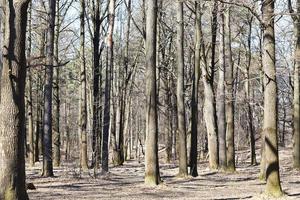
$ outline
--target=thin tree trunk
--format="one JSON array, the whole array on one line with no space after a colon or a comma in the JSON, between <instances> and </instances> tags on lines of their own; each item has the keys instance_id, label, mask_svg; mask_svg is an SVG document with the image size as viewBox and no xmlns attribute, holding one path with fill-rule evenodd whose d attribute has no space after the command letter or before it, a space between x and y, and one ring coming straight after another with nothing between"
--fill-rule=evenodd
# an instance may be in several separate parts
<instances>
[{"instance_id":1,"label":"thin tree trunk","mask_svg":"<svg viewBox=\"0 0 300 200\"><path fill-rule=\"evenodd\" d=\"M46 72L44 94L45 99L44 108L44 136L43 141L44 145L43 160L43 171L42 175L45 177L49 177L53 176L52 151L52 100L53 78L53 74L54 40L54 36L56 9L56 1L52 0L49 0L48 21L47 43L46 56L46 61L47 65L46 68Z\"/></svg>"},{"instance_id":2,"label":"thin tree trunk","mask_svg":"<svg viewBox=\"0 0 300 200\"><path fill-rule=\"evenodd\" d=\"M60 96L59 92L60 78L60 68L56 67L55 72L55 81L53 85L54 92L55 96L54 97L55 101L54 108L54 116L53 137L53 166L55 167L59 167L60 165L60 156L61 158L60 148L61 144L60 143ZM58 9L57 14L56 21L57 21L56 25L55 36L54 63L58 66L59 62L59 45L60 25L60 16L59 9ZM56 0L57 6L56 4L57 8L61 7L60 6L60 0Z\"/></svg>"},{"instance_id":3,"label":"thin tree trunk","mask_svg":"<svg viewBox=\"0 0 300 200\"><path fill-rule=\"evenodd\" d=\"M187 166L187 156L186 133L186 121L185 117L184 94L184 45L183 47L184 40L183 7L183 3L181 2L177 2L177 24L178 22L177 29L177 63L178 67L177 74L178 72L177 83L177 95L178 117L178 124L179 146L179 174L177 175L184 177L188 175Z\"/></svg>"},{"instance_id":4,"label":"thin tree trunk","mask_svg":"<svg viewBox=\"0 0 300 200\"><path fill-rule=\"evenodd\" d=\"M96 2L92 1L93 5L93 29L94 32L93 37L93 116L92 129L93 135L92 142L93 156L93 160L92 167L98 168L99 166L100 159L101 129L101 121L102 123L101 114L101 84L102 80L100 63L100 52L99 48L100 28L101 23L100 20L100 6L102 2L100 0L96 0Z\"/></svg>"},{"instance_id":5,"label":"thin tree trunk","mask_svg":"<svg viewBox=\"0 0 300 200\"><path fill-rule=\"evenodd\" d=\"M156 59L157 31L157 0L149 0L145 3L147 3L146 27L146 41L145 45L146 53L146 96L147 102L146 113L146 138L145 151L145 183L148 185L156 185L160 183L159 163L158 158L158 133L157 108L156 69Z\"/></svg>"},{"instance_id":6,"label":"thin tree trunk","mask_svg":"<svg viewBox=\"0 0 300 200\"><path fill-rule=\"evenodd\" d=\"M218 148L218 135L217 131L216 112L213 85L215 58L215 45L216 41L217 19L218 4L216 0L214 3L214 8L212 14L213 15L212 20L212 58L211 62L210 71L208 71L209 66L206 60L206 51L203 37L202 26L200 26L201 42L201 47L202 55L204 63L202 66L202 79L204 86L204 115L206 125L208 142L209 158L209 165L210 169L217 169L219 161Z\"/></svg>"},{"instance_id":7,"label":"thin tree trunk","mask_svg":"<svg viewBox=\"0 0 300 200\"><path fill-rule=\"evenodd\" d=\"M81 6L80 19L80 29L81 51L81 60L80 81L80 86L81 84L80 91L80 113L79 111L80 120L79 118L80 124L80 128L79 132L81 145L80 146L80 165L83 170L87 170L88 168L87 144L87 109L86 78L86 70L85 49L85 0L81 0L80 2Z\"/></svg>"},{"instance_id":8,"label":"thin tree trunk","mask_svg":"<svg viewBox=\"0 0 300 200\"><path fill-rule=\"evenodd\" d=\"M4 2L5 15L4 15L4 32L3 51L2 53L3 65L1 77L0 128L0 195L0 199L7 200L25 200L29 199L26 191L25 180L25 162L24 153L25 129L25 91L26 69L26 58L25 53L26 33L28 0L16 0L14 1Z\"/></svg>"},{"instance_id":9,"label":"thin tree trunk","mask_svg":"<svg viewBox=\"0 0 300 200\"><path fill-rule=\"evenodd\" d=\"M196 13L195 20L195 61L193 75L193 83L191 104L191 139L190 160L190 175L194 177L198 176L197 167L198 149L197 147L198 139L198 90L200 75L200 70L201 64L200 66L201 58L201 37L200 33L201 13L200 6L196 1L195 3L195 9Z\"/></svg>"},{"instance_id":10,"label":"thin tree trunk","mask_svg":"<svg viewBox=\"0 0 300 200\"><path fill-rule=\"evenodd\" d=\"M115 0L110 0L109 3L109 20L108 41L108 60L109 64L106 67L106 76L105 93L104 114L104 120L103 131L102 162L102 173L107 173L108 171L108 167L109 151L108 146L110 118L110 114L111 88L113 64L114 60L113 51L113 33L114 29L115 13Z\"/></svg>"},{"instance_id":11,"label":"thin tree trunk","mask_svg":"<svg viewBox=\"0 0 300 200\"><path fill-rule=\"evenodd\" d=\"M251 165L255 165L257 164L256 159L256 154L255 149L256 151L255 144L255 134L253 124L253 115L252 108L250 102L251 102L250 93L250 68L252 60L251 46L252 34L252 24L253 18L252 16L248 22L249 24L248 47L248 51L247 60L248 62L246 68L245 76L246 80L245 84L246 102L247 107L248 125L249 135L250 141L251 161Z\"/></svg>"},{"instance_id":12,"label":"thin tree trunk","mask_svg":"<svg viewBox=\"0 0 300 200\"><path fill-rule=\"evenodd\" d=\"M226 103L225 107L226 111L226 146L227 154L226 152L227 161L227 165L226 170L231 172L235 171L235 146L234 137L235 139L234 132L234 91L233 84L234 86L233 69L232 51L231 44L232 43L231 36L231 8L230 5L225 13L225 48L227 53L226 54L226 78L225 76Z\"/></svg>"},{"instance_id":13,"label":"thin tree trunk","mask_svg":"<svg viewBox=\"0 0 300 200\"><path fill-rule=\"evenodd\" d=\"M28 95L28 112L27 110L28 116L28 129L29 149L29 164L31 167L34 166L35 161L34 152L34 141L33 114L33 107L32 88L32 72L30 68L28 70ZM31 50L32 40L31 36L32 32L32 4L30 3L29 9L28 32L28 43L27 58L30 58L31 56Z\"/></svg>"},{"instance_id":14,"label":"thin tree trunk","mask_svg":"<svg viewBox=\"0 0 300 200\"><path fill-rule=\"evenodd\" d=\"M299 72L300 62L300 20L298 15L297 17L294 21L294 30L296 37L295 61L294 74L294 88L293 109L293 133L294 137L293 148L293 167L297 169L300 169L300 119L299 115L300 111L300 99L299 101L300 95ZM297 13L300 13L300 0L297 0Z\"/></svg>"},{"instance_id":15,"label":"thin tree trunk","mask_svg":"<svg viewBox=\"0 0 300 200\"><path fill-rule=\"evenodd\" d=\"M280 183L279 168L278 150L277 131L277 85L276 78L275 55L275 48L274 13L274 8L275 0L264 0L262 6L263 16L263 20L265 27L264 31L263 52L264 85L265 86L264 97L264 120L263 131L265 135L265 145L266 167L266 178L267 182L266 187L266 193L277 197L282 195L282 191Z\"/></svg>"},{"instance_id":16,"label":"thin tree trunk","mask_svg":"<svg viewBox=\"0 0 300 200\"><path fill-rule=\"evenodd\" d=\"M220 11L220 43L219 47L220 51L219 56L219 74L217 92L216 102L217 118L218 122L219 150L219 165L222 170L226 169L227 162L226 153L226 126L225 105L225 72L226 68L224 67L229 63L225 63L225 24L224 9L224 5L222 4Z\"/></svg>"}]
</instances>

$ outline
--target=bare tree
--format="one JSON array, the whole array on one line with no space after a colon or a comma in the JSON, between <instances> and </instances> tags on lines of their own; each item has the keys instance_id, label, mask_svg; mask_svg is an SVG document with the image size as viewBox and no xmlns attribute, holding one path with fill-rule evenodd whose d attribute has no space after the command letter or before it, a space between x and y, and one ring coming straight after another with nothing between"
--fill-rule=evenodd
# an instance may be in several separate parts
<instances>
[{"instance_id":1,"label":"bare tree","mask_svg":"<svg viewBox=\"0 0 300 200\"><path fill-rule=\"evenodd\" d=\"M146 138L145 149L146 147L145 156L145 183L149 185L156 185L160 183L160 178L158 156L158 137L157 104L157 98L156 91L157 93L156 84L156 49L157 31L157 0L148 0L146 10L146 42L145 46L146 52L146 105Z\"/></svg>"},{"instance_id":2,"label":"bare tree","mask_svg":"<svg viewBox=\"0 0 300 200\"><path fill-rule=\"evenodd\" d=\"M27 18L27 11L30 0L11 0L9 1L4 1L2 5L4 9L4 33L3 50L2 54L3 62L1 77L0 128L0 186L0 199L9 200L25 200L29 199L25 187L25 160L24 156L25 124L25 103L24 99L25 95L26 65L25 49Z\"/></svg>"},{"instance_id":3,"label":"bare tree","mask_svg":"<svg viewBox=\"0 0 300 200\"><path fill-rule=\"evenodd\" d=\"M264 0L262 5L263 17L264 28L263 43L263 58L264 80L264 118L263 131L265 135L266 176L267 183L266 186L266 192L274 196L282 196L282 191L280 183L279 170L278 148L277 135L277 85L276 78L275 55L275 48L274 13L274 8L275 0Z\"/></svg>"},{"instance_id":4,"label":"bare tree","mask_svg":"<svg viewBox=\"0 0 300 200\"><path fill-rule=\"evenodd\" d=\"M177 17L177 56L178 54L177 61L178 68L177 73L178 73L177 82L177 96L178 118L178 124L179 146L179 176L183 176L183 177L187 176L188 173L187 168L187 155L186 132L186 121L185 116L184 93L184 44L183 46L184 38L184 32L183 9L183 2L179 1L177 3L177 10L178 8Z\"/></svg>"},{"instance_id":5,"label":"bare tree","mask_svg":"<svg viewBox=\"0 0 300 200\"><path fill-rule=\"evenodd\" d=\"M52 149L52 100L53 78L53 72L54 50L55 29L56 7L56 0L49 0L48 17L47 43L46 52L46 72L44 94L45 99L44 108L44 136L43 141L44 145L43 158L43 171L42 175L45 177L53 176Z\"/></svg>"}]
</instances>

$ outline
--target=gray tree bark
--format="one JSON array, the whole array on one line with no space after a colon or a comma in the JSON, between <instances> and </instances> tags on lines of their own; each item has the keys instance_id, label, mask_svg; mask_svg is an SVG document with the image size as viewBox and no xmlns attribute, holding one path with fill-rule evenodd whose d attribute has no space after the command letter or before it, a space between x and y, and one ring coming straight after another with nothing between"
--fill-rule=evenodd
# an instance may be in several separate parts
<instances>
[{"instance_id":1,"label":"gray tree bark","mask_svg":"<svg viewBox=\"0 0 300 200\"><path fill-rule=\"evenodd\" d=\"M185 116L184 93L184 44L183 46L184 40L184 32L183 9L183 2L179 1L177 3L177 59L177 75L178 73L177 80L177 98L178 120L178 124L179 146L179 172L178 176L180 176L184 177L188 175L187 166L187 155L186 132L186 121Z\"/></svg>"},{"instance_id":2,"label":"gray tree bark","mask_svg":"<svg viewBox=\"0 0 300 200\"><path fill-rule=\"evenodd\" d=\"M42 175L45 177L49 177L53 176L52 149L52 101L53 79L53 72L54 50L54 37L56 9L56 0L49 0L48 21L47 41L46 54L46 72L44 94L45 101L44 104L44 125L43 129L44 133L43 144L44 142L43 161L43 170Z\"/></svg>"},{"instance_id":3,"label":"gray tree bark","mask_svg":"<svg viewBox=\"0 0 300 200\"><path fill-rule=\"evenodd\" d=\"M266 177L267 182L265 191L269 194L277 197L282 195L282 191L280 183L279 170L278 148L277 133L277 85L276 78L275 55L275 42L274 19L274 8L275 0L264 0L262 6L264 27L263 42L263 58L264 80L264 110L263 131L265 135Z\"/></svg>"},{"instance_id":4,"label":"gray tree bark","mask_svg":"<svg viewBox=\"0 0 300 200\"><path fill-rule=\"evenodd\" d=\"M27 17L27 11L30 0L11 0L9 1L5 1L2 5L5 11L4 20L4 36L2 57L3 59L3 66L1 74L0 117L0 199L7 200L27 200L28 197L25 186L25 164L24 151L25 129L25 99L26 61L25 52Z\"/></svg>"},{"instance_id":5,"label":"gray tree bark","mask_svg":"<svg viewBox=\"0 0 300 200\"><path fill-rule=\"evenodd\" d=\"M157 108L156 69L156 64L157 26L157 0L149 0L145 3L147 4L146 13L146 41L145 45L146 55L146 97L147 101L146 112L146 131L145 154L145 184L150 185L158 185L160 182L159 164L158 157L158 120Z\"/></svg>"}]
</instances>

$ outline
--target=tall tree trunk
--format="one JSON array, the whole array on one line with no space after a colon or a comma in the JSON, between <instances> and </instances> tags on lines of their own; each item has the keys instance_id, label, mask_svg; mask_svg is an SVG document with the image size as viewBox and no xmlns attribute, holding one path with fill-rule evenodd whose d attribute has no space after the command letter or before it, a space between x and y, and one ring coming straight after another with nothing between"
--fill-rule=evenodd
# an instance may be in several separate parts
<instances>
[{"instance_id":1,"label":"tall tree trunk","mask_svg":"<svg viewBox=\"0 0 300 200\"><path fill-rule=\"evenodd\" d=\"M195 19L195 60L193 72L193 84L192 88L191 109L191 136L190 163L190 175L194 177L198 177L197 166L198 150L197 146L198 142L198 90L200 76L201 58L201 37L200 33L201 13L200 6L196 1L195 3L195 12L196 10Z\"/></svg>"},{"instance_id":2,"label":"tall tree trunk","mask_svg":"<svg viewBox=\"0 0 300 200\"><path fill-rule=\"evenodd\" d=\"M35 161L34 152L34 137L33 118L33 107L32 88L32 71L30 68L30 63L27 64L29 64L28 73L28 112L27 110L28 116L28 129L29 149L29 164L31 167L34 166ZM31 36L32 32L32 6L31 2L29 7L28 32L28 44L27 57L30 58L31 56L31 50L32 40Z\"/></svg>"},{"instance_id":3,"label":"tall tree trunk","mask_svg":"<svg viewBox=\"0 0 300 200\"><path fill-rule=\"evenodd\" d=\"M25 51L27 16L28 0L12 0L10 1L6 1L2 4L5 11L4 20L4 36L2 57L3 61L3 65L1 77L0 128L0 195L0 199L7 200L27 200L28 197L25 186L25 162L24 153L25 129L25 99L26 62Z\"/></svg>"},{"instance_id":4,"label":"tall tree trunk","mask_svg":"<svg viewBox=\"0 0 300 200\"><path fill-rule=\"evenodd\" d=\"M56 0L49 0L48 21L47 39L46 58L46 72L44 94L45 101L44 106L44 127L43 129L44 133L43 144L44 142L43 163L43 171L42 175L45 177L49 177L53 176L52 152L52 97L53 81L53 77L54 43L54 31L55 27L56 5Z\"/></svg>"},{"instance_id":5,"label":"tall tree trunk","mask_svg":"<svg viewBox=\"0 0 300 200\"><path fill-rule=\"evenodd\" d=\"M226 54L226 74L225 78L226 100L226 134L227 164L227 171L231 172L235 171L235 153L234 130L234 91L233 84L234 86L233 70L233 66L231 42L231 8L230 5L225 13L225 48L227 53Z\"/></svg>"},{"instance_id":6,"label":"tall tree trunk","mask_svg":"<svg viewBox=\"0 0 300 200\"><path fill-rule=\"evenodd\" d=\"M265 26L263 38L264 38L263 45L263 58L264 80L265 91L264 92L264 122L263 129L265 136L265 145L266 167L266 178L267 182L266 187L266 193L276 197L282 195L282 191L280 183L279 170L278 148L277 135L277 85L276 78L275 55L275 44L274 21L274 8L275 0L264 0L262 5L263 17L264 26Z\"/></svg>"},{"instance_id":7,"label":"tall tree trunk","mask_svg":"<svg viewBox=\"0 0 300 200\"><path fill-rule=\"evenodd\" d=\"M81 60L80 81L80 115L79 113L80 119L79 118L80 124L80 140L81 144L80 151L80 165L83 170L87 170L88 168L87 144L87 108L86 79L86 70L85 49L85 0L81 0L80 2L81 6L80 19L80 29L81 51Z\"/></svg>"},{"instance_id":8,"label":"tall tree trunk","mask_svg":"<svg viewBox=\"0 0 300 200\"><path fill-rule=\"evenodd\" d=\"M256 159L256 154L255 149L256 151L255 144L255 134L253 124L253 114L251 105L250 90L250 68L252 60L251 46L252 34L252 25L253 17L252 15L249 21L248 20L249 26L248 45L247 63L245 75L246 80L245 85L246 101L248 121L248 126L250 142L251 160L251 165L255 165L257 164Z\"/></svg>"},{"instance_id":9,"label":"tall tree trunk","mask_svg":"<svg viewBox=\"0 0 300 200\"><path fill-rule=\"evenodd\" d=\"M92 167L99 167L100 158L101 128L101 121L102 123L101 114L101 83L102 75L101 77L100 56L99 44L100 32L100 24L101 26L100 17L100 6L102 2L100 0L96 0L96 2L93 1L93 32L94 30L93 39L93 117L92 128L93 136L92 142L93 156L93 160Z\"/></svg>"},{"instance_id":10,"label":"tall tree trunk","mask_svg":"<svg viewBox=\"0 0 300 200\"><path fill-rule=\"evenodd\" d=\"M60 156L61 158L60 148L61 144L60 143L60 96L59 91L60 81L60 68L56 67L55 72L55 80L53 85L54 93L54 101L55 99L54 108L54 116L53 137L53 163L54 167L59 167L60 165ZM59 64L59 45L60 25L60 14L59 10L58 8L57 10L56 24L55 33L55 39L54 58L54 62L56 66L60 65ZM61 7L60 6L60 0L56 0L57 6L56 4L57 8Z\"/></svg>"},{"instance_id":11,"label":"tall tree trunk","mask_svg":"<svg viewBox=\"0 0 300 200\"><path fill-rule=\"evenodd\" d=\"M300 111L300 99L299 101L300 96L299 91L300 93L299 76L300 56L300 19L297 15L295 20L294 18L294 29L296 40L295 58L294 79L294 88L293 109L293 121L294 119L293 128L293 133L294 137L293 148L294 152L293 153L293 164L294 168L299 169L300 169L300 119L299 115ZM297 0L297 13L300 13L300 0Z\"/></svg>"},{"instance_id":12,"label":"tall tree trunk","mask_svg":"<svg viewBox=\"0 0 300 200\"><path fill-rule=\"evenodd\" d=\"M218 148L218 137L217 128L216 115L215 100L214 95L213 84L215 60L215 45L216 41L217 21L217 17L218 5L217 1L214 1L214 8L212 14L212 55L210 68L206 59L206 51L204 43L203 35L202 26L200 26L201 41L201 46L202 58L204 62L202 66L202 79L204 86L204 115L206 125L208 142L209 158L209 165L210 169L217 169L219 161Z\"/></svg>"},{"instance_id":13,"label":"tall tree trunk","mask_svg":"<svg viewBox=\"0 0 300 200\"><path fill-rule=\"evenodd\" d=\"M227 164L226 151L226 127L225 106L225 72L226 68L225 67L227 63L225 63L225 27L224 8L224 4L221 4L220 13L220 43L219 47L220 51L219 56L219 71L218 69L219 74L217 92L216 102L217 118L218 122L219 150L219 165L223 171L224 170L225 170Z\"/></svg>"},{"instance_id":14,"label":"tall tree trunk","mask_svg":"<svg viewBox=\"0 0 300 200\"><path fill-rule=\"evenodd\" d=\"M183 10L183 2L177 2L177 37L177 63L178 67L177 72L178 73L177 80L177 94L178 116L178 124L179 146L179 176L183 176L183 177L187 176L188 173L187 168L187 156L186 133L186 121L185 116L184 93L184 44L183 46L184 40L184 33Z\"/></svg>"},{"instance_id":15,"label":"tall tree trunk","mask_svg":"<svg viewBox=\"0 0 300 200\"><path fill-rule=\"evenodd\" d=\"M146 97L147 101L146 112L146 139L145 150L146 148L145 157L145 183L149 185L156 185L160 183L159 163L158 156L158 132L157 109L156 70L156 61L157 29L157 0L147 0L146 21L146 42L145 46L146 52Z\"/></svg>"},{"instance_id":16,"label":"tall tree trunk","mask_svg":"<svg viewBox=\"0 0 300 200\"><path fill-rule=\"evenodd\" d=\"M110 118L110 114L111 88L112 77L113 67L114 57L113 50L114 52L113 45L113 33L114 29L115 13L115 0L110 0L109 3L109 20L108 41L108 60L109 64L106 67L105 93L104 114L103 136L102 157L102 170L103 174L108 172L108 167L109 151L108 146Z\"/></svg>"}]
</instances>

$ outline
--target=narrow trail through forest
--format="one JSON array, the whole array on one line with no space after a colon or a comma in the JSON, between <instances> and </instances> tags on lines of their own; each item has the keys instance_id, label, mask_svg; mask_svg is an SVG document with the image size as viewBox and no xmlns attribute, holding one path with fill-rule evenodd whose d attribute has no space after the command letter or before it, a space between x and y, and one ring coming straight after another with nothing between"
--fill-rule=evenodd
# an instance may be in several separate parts
<instances>
[{"instance_id":1,"label":"narrow trail through forest","mask_svg":"<svg viewBox=\"0 0 300 200\"><path fill-rule=\"evenodd\" d=\"M238 161L237 172L233 174L216 172L212 172L207 169L207 162L202 162L198 168L199 176L195 178L180 179L175 176L179 169L175 165L171 164L161 164L161 175L164 182L160 185L156 187L149 187L144 185L144 164L133 161L126 162L123 166L111 168L109 175L105 176L98 175L98 178L93 178L94 173L92 169L88 172L80 173L79 169L70 165L55 169L55 178L40 178L40 166L31 169L27 168L27 182L33 182L37 189L29 191L29 195L30 199L40 200L79 200L84 199L88 200L109 199L206 199L223 200L246 199L269 199L263 195L264 187L264 183L258 180L259 166L250 166L245 160L249 152L237 152ZM283 190L287 194L280 199L300 199L300 172L292 169L292 162L291 148L280 151L280 170Z\"/></svg>"}]
</instances>

